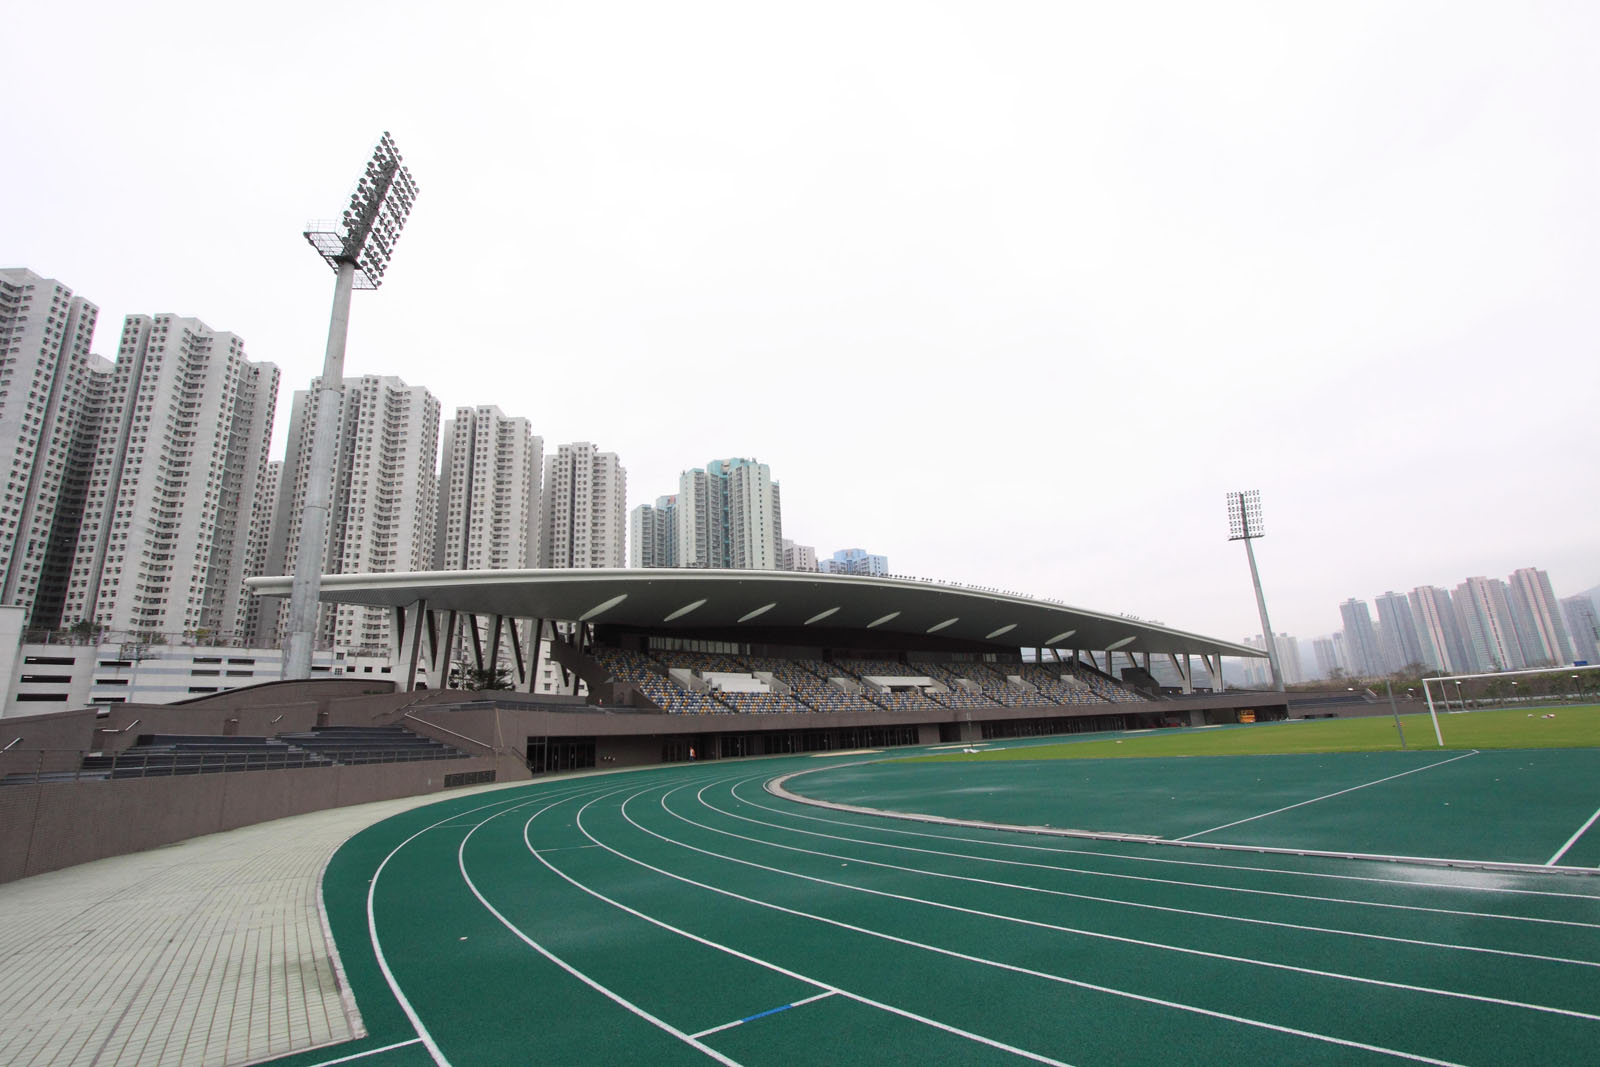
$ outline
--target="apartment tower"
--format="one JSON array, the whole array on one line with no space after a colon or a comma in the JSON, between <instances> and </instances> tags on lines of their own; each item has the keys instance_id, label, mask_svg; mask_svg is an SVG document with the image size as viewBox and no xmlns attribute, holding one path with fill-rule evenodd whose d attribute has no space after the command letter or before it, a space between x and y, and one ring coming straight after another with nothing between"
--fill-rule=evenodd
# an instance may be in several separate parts
<instances>
[{"instance_id":1,"label":"apartment tower","mask_svg":"<svg viewBox=\"0 0 1600 1067\"><path fill-rule=\"evenodd\" d=\"M540 524L540 495L543 454L543 439L533 434L527 418L507 417L497 406L458 407L454 418L445 423L441 453L435 567L447 570L517 569L537 567Z\"/></svg>"},{"instance_id":2,"label":"apartment tower","mask_svg":"<svg viewBox=\"0 0 1600 1067\"><path fill-rule=\"evenodd\" d=\"M255 510L266 468L279 381L278 367L245 359L243 340L231 333L214 331L197 319L164 314L126 318L100 431L64 607L66 618L85 620L111 630L150 635L204 635L216 641L238 640L249 547L265 518Z\"/></svg>"},{"instance_id":3,"label":"apartment tower","mask_svg":"<svg viewBox=\"0 0 1600 1067\"><path fill-rule=\"evenodd\" d=\"M437 534L437 468L440 404L425 388L410 386L393 376L369 375L344 379L334 458L334 473L323 565L324 573L378 573L428 570L434 565ZM267 556L268 574L293 574L300 546L301 514L304 508L321 378L315 378L308 389L295 394ZM319 647L388 653L391 621L385 609L352 605L323 605L315 638ZM270 648L287 635L287 598L273 611L263 611L255 644Z\"/></svg>"},{"instance_id":4,"label":"apartment tower","mask_svg":"<svg viewBox=\"0 0 1600 1067\"><path fill-rule=\"evenodd\" d=\"M626 530L626 473L615 453L599 452L593 443L579 442L559 446L556 453L545 458L541 524L540 566L550 568L617 568L624 567Z\"/></svg>"},{"instance_id":5,"label":"apartment tower","mask_svg":"<svg viewBox=\"0 0 1600 1067\"><path fill-rule=\"evenodd\" d=\"M98 309L57 281L19 268L0 270L0 457L3 501L0 505L0 603L24 607L28 626L52 629L62 624L62 611L93 460L94 439L112 364L90 353Z\"/></svg>"}]
</instances>

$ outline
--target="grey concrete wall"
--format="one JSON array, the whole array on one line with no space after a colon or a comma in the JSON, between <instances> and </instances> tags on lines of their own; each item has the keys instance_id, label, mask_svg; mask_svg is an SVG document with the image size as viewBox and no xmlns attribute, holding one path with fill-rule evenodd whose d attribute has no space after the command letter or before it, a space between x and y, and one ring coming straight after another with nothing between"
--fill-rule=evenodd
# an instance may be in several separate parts
<instances>
[{"instance_id":1,"label":"grey concrete wall","mask_svg":"<svg viewBox=\"0 0 1600 1067\"><path fill-rule=\"evenodd\" d=\"M144 779L96 780L0 787L0 882L103 858L135 852L210 833L327 808L441 791L445 775L498 768L492 759L452 759L369 765L223 773Z\"/></svg>"}]
</instances>

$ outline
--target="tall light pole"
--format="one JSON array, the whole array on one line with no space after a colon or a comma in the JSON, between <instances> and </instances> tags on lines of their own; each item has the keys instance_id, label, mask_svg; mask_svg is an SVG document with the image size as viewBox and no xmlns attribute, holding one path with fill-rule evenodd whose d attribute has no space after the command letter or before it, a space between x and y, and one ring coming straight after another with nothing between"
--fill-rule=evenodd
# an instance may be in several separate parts
<instances>
[{"instance_id":1,"label":"tall light pole","mask_svg":"<svg viewBox=\"0 0 1600 1067\"><path fill-rule=\"evenodd\" d=\"M383 134L339 224L311 224L303 235L336 273L334 300L318 397L312 447L288 616L288 631L282 676L286 680L310 678L330 503L351 293L354 288L377 290L418 190L389 133Z\"/></svg>"},{"instance_id":2,"label":"tall light pole","mask_svg":"<svg viewBox=\"0 0 1600 1067\"><path fill-rule=\"evenodd\" d=\"M1285 688L1272 630L1251 543L1253 539L1263 536L1261 507L1259 489L1227 493L1230 540L1243 540L1246 547L1263 633L1265 648L1268 656L1274 692L1284 692Z\"/></svg>"}]
</instances>

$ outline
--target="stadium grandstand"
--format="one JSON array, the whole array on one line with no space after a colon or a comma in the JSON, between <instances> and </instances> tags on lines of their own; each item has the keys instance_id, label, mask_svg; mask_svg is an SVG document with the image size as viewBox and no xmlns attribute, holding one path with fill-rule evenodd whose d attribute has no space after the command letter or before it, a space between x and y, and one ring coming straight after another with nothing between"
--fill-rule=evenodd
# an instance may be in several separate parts
<instances>
[{"instance_id":1,"label":"stadium grandstand","mask_svg":"<svg viewBox=\"0 0 1600 1067\"><path fill-rule=\"evenodd\" d=\"M1225 657L1260 657L1259 650L1131 618L995 590L915 579L779 572L597 569L327 575L322 601L382 607L392 613L392 674L249 685L170 704L118 703L5 720L0 756L0 814L13 814L0 838L0 881L227 828L335 806L567 771L761 755L1267 720L1289 713L1283 694L1209 691ZM543 657L559 666L569 695L535 693L534 670ZM506 685L471 691L428 686L428 680L470 675ZM251 579L256 595L285 595L290 577ZM53 833L48 826L105 825L97 834ZM1179 684L1153 685L1153 667Z\"/></svg>"}]
</instances>

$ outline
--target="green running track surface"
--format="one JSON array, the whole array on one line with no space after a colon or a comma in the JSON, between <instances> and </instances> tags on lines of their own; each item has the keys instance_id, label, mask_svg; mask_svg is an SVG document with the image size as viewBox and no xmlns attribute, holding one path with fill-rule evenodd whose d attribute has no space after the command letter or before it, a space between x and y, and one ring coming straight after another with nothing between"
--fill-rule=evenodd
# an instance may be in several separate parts
<instances>
[{"instance_id":1,"label":"green running track surface","mask_svg":"<svg viewBox=\"0 0 1600 1067\"><path fill-rule=\"evenodd\" d=\"M829 768L790 780L794 792L853 804L981 819L1297 847L1543 861L1600 806L1595 751L1487 753L1432 767L1455 753L957 764L847 764L863 756L717 762L557 780L448 800L391 818L352 838L331 861L323 898L368 1038L276 1061L277 1065L558 1063L1332 1063L1594 1063L1600 1043L1600 878L1579 874L1471 869L1038 836L835 811L776 798L764 785L779 775ZM1566 864L1594 856L1598 828L1573 843ZM1497 801L1452 811L1473 790Z\"/></svg>"}]
</instances>

